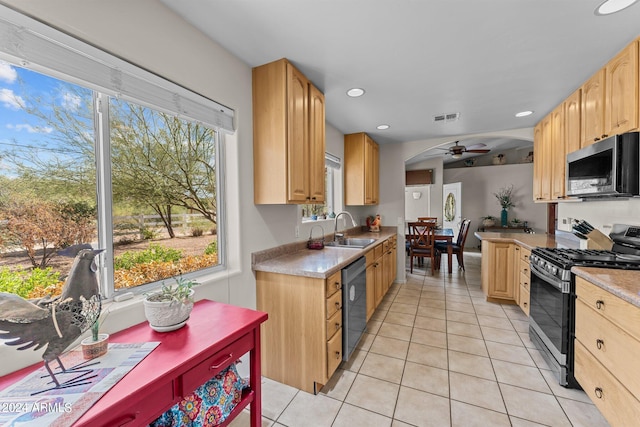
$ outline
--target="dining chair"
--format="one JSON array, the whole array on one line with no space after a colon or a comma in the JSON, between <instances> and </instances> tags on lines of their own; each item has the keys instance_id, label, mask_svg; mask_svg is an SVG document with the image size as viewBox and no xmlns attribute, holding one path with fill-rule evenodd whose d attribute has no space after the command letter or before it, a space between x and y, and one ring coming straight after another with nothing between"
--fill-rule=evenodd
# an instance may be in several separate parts
<instances>
[{"instance_id":1,"label":"dining chair","mask_svg":"<svg viewBox=\"0 0 640 427\"><path fill-rule=\"evenodd\" d=\"M431 273L433 274L436 268L436 253L434 235L435 222L419 221L417 222L412 222L408 223L409 229L410 242L409 246L410 268L410 272L413 273L413 258L419 258L423 259L427 257L431 259Z\"/></svg>"},{"instance_id":2,"label":"dining chair","mask_svg":"<svg viewBox=\"0 0 640 427\"><path fill-rule=\"evenodd\" d=\"M452 244L452 253L456 255L458 262L459 266L465 271L463 254L464 250L464 246L470 226L470 219L463 219L458 235L456 242ZM436 242L435 246L437 253L436 258L438 263L440 262L441 254L448 252L448 247L446 243L442 243Z\"/></svg>"}]
</instances>

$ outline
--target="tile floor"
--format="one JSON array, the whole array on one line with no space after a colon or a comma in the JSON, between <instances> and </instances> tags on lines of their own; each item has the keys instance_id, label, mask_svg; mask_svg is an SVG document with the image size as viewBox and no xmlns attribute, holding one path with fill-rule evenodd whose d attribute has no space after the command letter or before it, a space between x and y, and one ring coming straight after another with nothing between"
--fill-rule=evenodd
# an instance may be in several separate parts
<instances>
[{"instance_id":1,"label":"tile floor","mask_svg":"<svg viewBox=\"0 0 640 427\"><path fill-rule=\"evenodd\" d=\"M454 260L454 274L448 275L444 269L431 276L430 269L414 268L414 275L408 275L407 284L393 285L367 325L367 331L348 363L344 362L317 396L263 377L262 426L318 427L451 426L459 427L482 426L572 426L596 427L609 425L583 391L560 387L528 337L528 320L518 306L500 305L486 302L480 286L480 253L465 253L466 272L458 271ZM249 415L244 411L230 426L237 427L249 426Z\"/></svg>"}]
</instances>

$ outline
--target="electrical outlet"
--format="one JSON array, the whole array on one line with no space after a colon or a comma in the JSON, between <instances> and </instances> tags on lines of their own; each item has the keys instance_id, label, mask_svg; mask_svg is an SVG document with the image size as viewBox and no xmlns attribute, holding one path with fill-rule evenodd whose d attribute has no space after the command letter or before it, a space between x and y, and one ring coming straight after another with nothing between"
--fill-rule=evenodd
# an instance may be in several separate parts
<instances>
[{"instance_id":1,"label":"electrical outlet","mask_svg":"<svg viewBox=\"0 0 640 427\"><path fill-rule=\"evenodd\" d=\"M300 230L299 226L295 226L295 237L298 238L299 238L300 234Z\"/></svg>"}]
</instances>

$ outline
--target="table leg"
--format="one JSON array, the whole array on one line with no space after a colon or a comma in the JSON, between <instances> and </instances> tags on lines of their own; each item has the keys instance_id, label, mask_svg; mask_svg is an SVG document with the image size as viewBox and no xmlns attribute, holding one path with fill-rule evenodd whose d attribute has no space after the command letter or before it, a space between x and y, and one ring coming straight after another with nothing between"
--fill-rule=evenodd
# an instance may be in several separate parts
<instances>
[{"instance_id":1,"label":"table leg","mask_svg":"<svg viewBox=\"0 0 640 427\"><path fill-rule=\"evenodd\" d=\"M453 254L452 245L450 242L447 246L448 258L448 273L451 274L452 274L452 258Z\"/></svg>"},{"instance_id":2,"label":"table leg","mask_svg":"<svg viewBox=\"0 0 640 427\"><path fill-rule=\"evenodd\" d=\"M254 339L254 346L249 355L250 363L250 387L254 392L254 398L250 405L250 427L259 427L262 425L261 420L261 356L260 351L261 347L260 338L260 328L259 326L253 331Z\"/></svg>"}]
</instances>

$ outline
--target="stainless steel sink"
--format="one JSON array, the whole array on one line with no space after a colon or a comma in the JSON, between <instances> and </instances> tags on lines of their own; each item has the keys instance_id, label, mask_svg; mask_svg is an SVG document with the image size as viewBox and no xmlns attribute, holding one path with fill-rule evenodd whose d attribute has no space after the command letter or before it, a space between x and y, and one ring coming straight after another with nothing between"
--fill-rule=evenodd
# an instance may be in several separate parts
<instances>
[{"instance_id":1,"label":"stainless steel sink","mask_svg":"<svg viewBox=\"0 0 640 427\"><path fill-rule=\"evenodd\" d=\"M325 242L325 246L347 248L352 248L361 249L366 247L375 242L378 239L370 238L347 238L343 239L339 239L336 241Z\"/></svg>"}]
</instances>

